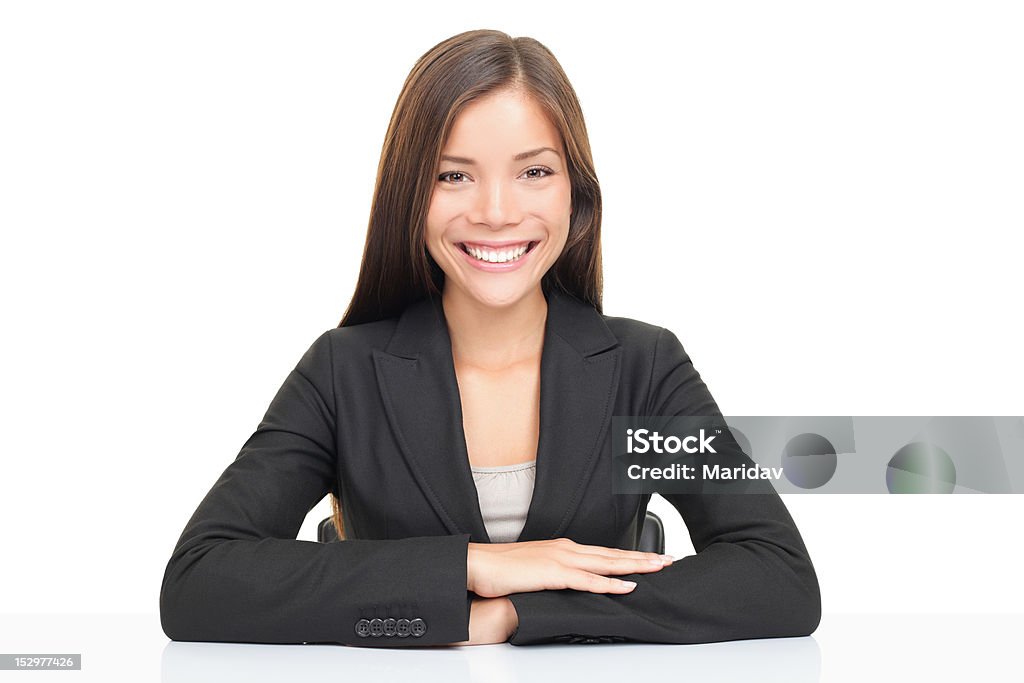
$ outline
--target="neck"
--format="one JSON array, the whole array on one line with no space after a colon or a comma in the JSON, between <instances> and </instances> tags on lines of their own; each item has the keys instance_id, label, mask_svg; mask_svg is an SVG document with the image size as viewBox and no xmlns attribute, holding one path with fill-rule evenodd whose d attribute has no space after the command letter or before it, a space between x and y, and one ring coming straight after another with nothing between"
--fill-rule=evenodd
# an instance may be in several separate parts
<instances>
[{"instance_id":1,"label":"neck","mask_svg":"<svg viewBox=\"0 0 1024 683\"><path fill-rule=\"evenodd\" d=\"M491 370L501 370L519 363L534 361L541 356L548 306L540 285L513 304L500 307L488 306L454 287L445 286L442 293L442 303L451 341L453 358L456 363Z\"/></svg>"}]
</instances>

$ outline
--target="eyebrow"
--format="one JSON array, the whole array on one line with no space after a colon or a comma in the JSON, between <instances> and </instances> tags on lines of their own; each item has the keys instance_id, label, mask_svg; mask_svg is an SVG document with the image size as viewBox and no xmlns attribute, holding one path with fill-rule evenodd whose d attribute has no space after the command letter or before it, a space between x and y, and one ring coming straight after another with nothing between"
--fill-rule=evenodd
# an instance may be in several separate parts
<instances>
[{"instance_id":1,"label":"eyebrow","mask_svg":"<svg viewBox=\"0 0 1024 683\"><path fill-rule=\"evenodd\" d=\"M513 161L519 161L536 156L546 151L550 151L561 157L558 151L550 147L540 147L535 149L520 153L513 157ZM443 155L440 160L467 165L474 165L476 162L472 159L465 157L447 155Z\"/></svg>"}]
</instances>

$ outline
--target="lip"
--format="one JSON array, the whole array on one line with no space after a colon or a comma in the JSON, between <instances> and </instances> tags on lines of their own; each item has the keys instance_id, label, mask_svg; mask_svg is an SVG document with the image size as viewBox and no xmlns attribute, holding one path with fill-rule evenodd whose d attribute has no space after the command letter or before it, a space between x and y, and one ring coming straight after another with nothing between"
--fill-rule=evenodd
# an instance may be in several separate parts
<instances>
[{"instance_id":1,"label":"lip","mask_svg":"<svg viewBox=\"0 0 1024 683\"><path fill-rule=\"evenodd\" d=\"M461 241L455 244L456 250L476 269L488 272L510 272L522 267L539 245L542 240L518 240L516 241L493 242ZM463 249L461 244L467 244L473 246L482 246L494 248L503 248L525 244L534 244L520 258L515 261L503 263L491 263L478 260Z\"/></svg>"},{"instance_id":2,"label":"lip","mask_svg":"<svg viewBox=\"0 0 1024 683\"><path fill-rule=\"evenodd\" d=\"M461 241L456 244L465 244L478 247L483 247L495 249L499 249L526 244L539 241L539 240L522 239L518 240L494 241Z\"/></svg>"}]
</instances>

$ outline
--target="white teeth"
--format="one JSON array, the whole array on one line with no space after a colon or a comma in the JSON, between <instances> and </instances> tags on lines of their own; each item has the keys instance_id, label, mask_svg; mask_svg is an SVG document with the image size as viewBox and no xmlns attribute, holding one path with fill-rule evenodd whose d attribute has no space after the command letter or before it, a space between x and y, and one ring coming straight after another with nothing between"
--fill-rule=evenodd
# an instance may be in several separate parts
<instances>
[{"instance_id":1,"label":"white teeth","mask_svg":"<svg viewBox=\"0 0 1024 683\"><path fill-rule=\"evenodd\" d=\"M471 255L479 260L494 263L503 263L516 260L522 256L528 248L528 243L516 248L496 250L492 249L483 249L467 245L464 245L466 249Z\"/></svg>"}]
</instances>

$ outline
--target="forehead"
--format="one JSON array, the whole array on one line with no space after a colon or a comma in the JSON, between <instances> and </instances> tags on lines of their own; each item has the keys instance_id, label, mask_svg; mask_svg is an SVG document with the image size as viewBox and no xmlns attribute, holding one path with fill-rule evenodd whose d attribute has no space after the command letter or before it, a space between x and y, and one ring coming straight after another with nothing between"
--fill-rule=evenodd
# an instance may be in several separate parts
<instances>
[{"instance_id":1,"label":"forehead","mask_svg":"<svg viewBox=\"0 0 1024 683\"><path fill-rule=\"evenodd\" d=\"M481 153L487 151L505 152L512 150L513 154L529 149L545 145L561 150L561 136L544 109L533 97L521 91L501 90L469 103L457 116L445 145L445 151Z\"/></svg>"}]
</instances>

